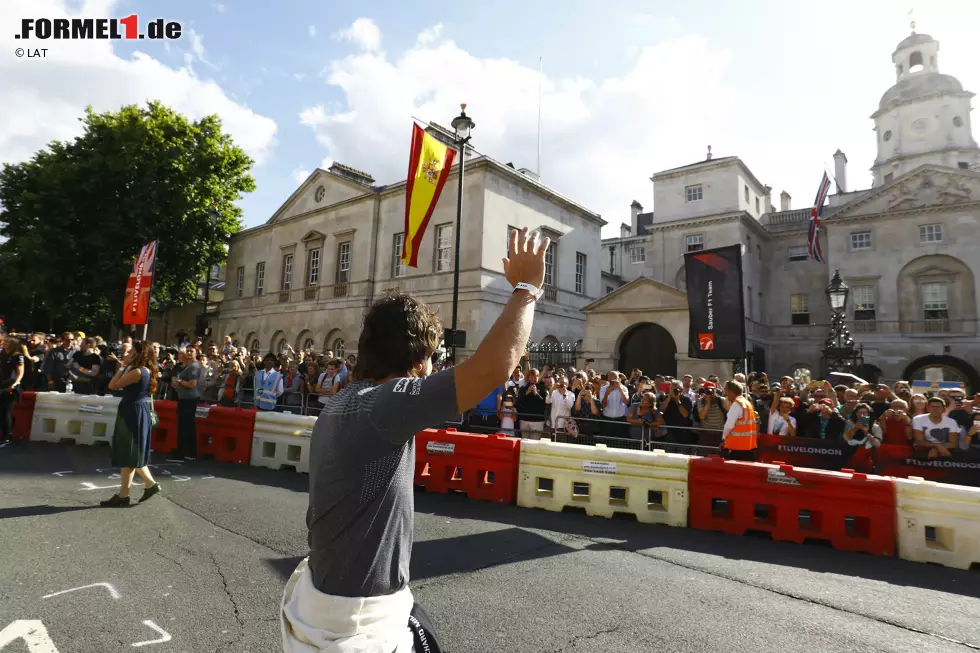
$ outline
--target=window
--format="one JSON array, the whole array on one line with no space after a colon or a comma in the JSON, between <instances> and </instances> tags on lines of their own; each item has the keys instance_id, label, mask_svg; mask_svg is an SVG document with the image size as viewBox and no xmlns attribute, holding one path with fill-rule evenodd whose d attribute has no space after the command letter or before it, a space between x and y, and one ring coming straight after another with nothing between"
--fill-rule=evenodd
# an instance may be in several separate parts
<instances>
[{"instance_id":1,"label":"window","mask_svg":"<svg viewBox=\"0 0 980 653\"><path fill-rule=\"evenodd\" d=\"M265 262L259 262L256 266L255 289L255 296L262 296L264 289Z\"/></svg>"},{"instance_id":2,"label":"window","mask_svg":"<svg viewBox=\"0 0 980 653\"><path fill-rule=\"evenodd\" d=\"M808 253L807 246L803 245L798 246L790 246L788 252L788 260L791 262L807 261L808 257Z\"/></svg>"},{"instance_id":3,"label":"window","mask_svg":"<svg viewBox=\"0 0 980 653\"><path fill-rule=\"evenodd\" d=\"M876 309L875 286L855 286L852 290L854 301L854 319L856 322L861 321L867 321L874 322L876 319ZM868 329L855 329L857 330L866 330Z\"/></svg>"},{"instance_id":4,"label":"window","mask_svg":"<svg viewBox=\"0 0 980 653\"><path fill-rule=\"evenodd\" d=\"M796 325L810 325L810 318L808 302L808 296L805 294L791 294L791 324Z\"/></svg>"},{"instance_id":5,"label":"window","mask_svg":"<svg viewBox=\"0 0 980 653\"><path fill-rule=\"evenodd\" d=\"M507 240L505 246L505 253L509 254L509 250L511 235L512 233L517 232L519 233L519 230L511 226L509 226L507 230Z\"/></svg>"},{"instance_id":6,"label":"window","mask_svg":"<svg viewBox=\"0 0 980 653\"><path fill-rule=\"evenodd\" d=\"M238 266L236 273L236 297L243 297L244 290L245 276L245 266Z\"/></svg>"},{"instance_id":7,"label":"window","mask_svg":"<svg viewBox=\"0 0 980 653\"><path fill-rule=\"evenodd\" d=\"M280 339L276 347L276 353L280 353L280 354L284 351L286 346L288 345L288 341L285 339Z\"/></svg>"},{"instance_id":8,"label":"window","mask_svg":"<svg viewBox=\"0 0 980 653\"><path fill-rule=\"evenodd\" d=\"M211 270L211 279L216 280L220 279L220 265L214 265Z\"/></svg>"},{"instance_id":9,"label":"window","mask_svg":"<svg viewBox=\"0 0 980 653\"><path fill-rule=\"evenodd\" d=\"M851 250L854 251L871 249L872 245L872 235L870 231L863 232L855 232L850 235L851 245Z\"/></svg>"},{"instance_id":10,"label":"window","mask_svg":"<svg viewBox=\"0 0 980 653\"><path fill-rule=\"evenodd\" d=\"M746 252L745 252L747 256L751 256L752 242L751 236L746 235L747 241Z\"/></svg>"},{"instance_id":11,"label":"window","mask_svg":"<svg viewBox=\"0 0 980 653\"><path fill-rule=\"evenodd\" d=\"M614 287L612 286L606 286L606 294L608 294L614 291Z\"/></svg>"},{"instance_id":12,"label":"window","mask_svg":"<svg viewBox=\"0 0 980 653\"><path fill-rule=\"evenodd\" d=\"M315 348L315 343L312 338L308 338L303 341L302 347L303 351L311 351Z\"/></svg>"},{"instance_id":13,"label":"window","mask_svg":"<svg viewBox=\"0 0 980 653\"><path fill-rule=\"evenodd\" d=\"M755 199L755 209L758 214L760 211L760 200L757 196Z\"/></svg>"},{"instance_id":14,"label":"window","mask_svg":"<svg viewBox=\"0 0 980 653\"><path fill-rule=\"evenodd\" d=\"M545 268L544 285L549 286L555 286L555 243L552 242L549 246L545 254Z\"/></svg>"},{"instance_id":15,"label":"window","mask_svg":"<svg viewBox=\"0 0 980 653\"><path fill-rule=\"evenodd\" d=\"M746 316L750 319L754 319L753 304L753 298L752 287L748 285L747 290L747 312Z\"/></svg>"},{"instance_id":16,"label":"window","mask_svg":"<svg viewBox=\"0 0 980 653\"><path fill-rule=\"evenodd\" d=\"M405 233L399 233L394 235L393 242L392 277L402 277L405 273L405 266L401 259L404 242Z\"/></svg>"},{"instance_id":17,"label":"window","mask_svg":"<svg viewBox=\"0 0 980 653\"><path fill-rule=\"evenodd\" d=\"M451 257L452 253L452 224L444 224L436 226L435 263L435 272L441 272L450 270L452 265Z\"/></svg>"},{"instance_id":18,"label":"window","mask_svg":"<svg viewBox=\"0 0 980 653\"><path fill-rule=\"evenodd\" d=\"M585 288L586 268L587 258L585 254L580 252L576 252L575 283L575 292L581 294L585 294Z\"/></svg>"},{"instance_id":19,"label":"window","mask_svg":"<svg viewBox=\"0 0 980 653\"><path fill-rule=\"evenodd\" d=\"M345 340L341 339L334 340L333 347L332 347L334 354L337 358L342 359L345 357Z\"/></svg>"},{"instance_id":20,"label":"window","mask_svg":"<svg viewBox=\"0 0 980 653\"><path fill-rule=\"evenodd\" d=\"M893 173L889 172L884 175L884 183L888 183L892 181L894 177Z\"/></svg>"},{"instance_id":21,"label":"window","mask_svg":"<svg viewBox=\"0 0 980 653\"><path fill-rule=\"evenodd\" d=\"M922 284L922 293L924 316L925 320L948 320L948 288L946 282L931 282Z\"/></svg>"},{"instance_id":22,"label":"window","mask_svg":"<svg viewBox=\"0 0 980 653\"><path fill-rule=\"evenodd\" d=\"M253 339L253 340L249 348L249 351L253 353L258 353L260 350L260 343L258 339Z\"/></svg>"},{"instance_id":23,"label":"window","mask_svg":"<svg viewBox=\"0 0 980 653\"><path fill-rule=\"evenodd\" d=\"M307 270L308 268L308 286L316 286L319 281L321 250L320 248L314 248L309 250L308 255Z\"/></svg>"},{"instance_id":24,"label":"window","mask_svg":"<svg viewBox=\"0 0 980 653\"><path fill-rule=\"evenodd\" d=\"M762 260L762 256L761 245L757 245L756 249L757 251L757 257L760 261Z\"/></svg>"},{"instance_id":25,"label":"window","mask_svg":"<svg viewBox=\"0 0 980 653\"><path fill-rule=\"evenodd\" d=\"M699 201L703 199L703 192L701 184L696 184L694 185L686 186L685 189L686 201L688 202Z\"/></svg>"},{"instance_id":26,"label":"window","mask_svg":"<svg viewBox=\"0 0 980 653\"><path fill-rule=\"evenodd\" d=\"M749 201L750 196L749 191L749 187L746 185L744 185L744 198L746 203L750 202Z\"/></svg>"},{"instance_id":27,"label":"window","mask_svg":"<svg viewBox=\"0 0 980 653\"><path fill-rule=\"evenodd\" d=\"M630 261L631 264L640 264L645 262L645 247L642 245L634 245L629 247Z\"/></svg>"},{"instance_id":28,"label":"window","mask_svg":"<svg viewBox=\"0 0 980 653\"><path fill-rule=\"evenodd\" d=\"M941 224L931 224L927 225L919 225L919 231L920 243L941 243L943 240L943 232Z\"/></svg>"},{"instance_id":29,"label":"window","mask_svg":"<svg viewBox=\"0 0 980 653\"><path fill-rule=\"evenodd\" d=\"M288 291L291 289L293 261L294 255L292 254L287 254L283 256L282 263L281 291Z\"/></svg>"},{"instance_id":30,"label":"window","mask_svg":"<svg viewBox=\"0 0 980 653\"><path fill-rule=\"evenodd\" d=\"M695 234L686 236L686 251L689 252L700 251L704 249L704 234Z\"/></svg>"},{"instance_id":31,"label":"window","mask_svg":"<svg viewBox=\"0 0 980 653\"><path fill-rule=\"evenodd\" d=\"M343 242L338 244L337 270L336 283L346 283L350 280L351 260L351 242Z\"/></svg>"},{"instance_id":32,"label":"window","mask_svg":"<svg viewBox=\"0 0 980 653\"><path fill-rule=\"evenodd\" d=\"M967 162L961 161L959 162L958 163L958 167L961 169L969 169L969 163Z\"/></svg>"}]
</instances>

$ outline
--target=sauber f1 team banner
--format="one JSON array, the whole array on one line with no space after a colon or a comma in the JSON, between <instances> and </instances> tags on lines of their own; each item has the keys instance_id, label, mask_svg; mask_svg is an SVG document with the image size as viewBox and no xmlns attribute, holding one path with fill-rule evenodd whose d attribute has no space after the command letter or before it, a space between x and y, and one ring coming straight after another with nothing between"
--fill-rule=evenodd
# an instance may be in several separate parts
<instances>
[{"instance_id":1,"label":"sauber f1 team banner","mask_svg":"<svg viewBox=\"0 0 980 653\"><path fill-rule=\"evenodd\" d=\"M154 269L157 253L158 241L153 241L142 248L127 282L123 314L123 325L146 325L152 287Z\"/></svg>"},{"instance_id":2,"label":"sauber f1 team banner","mask_svg":"<svg viewBox=\"0 0 980 653\"><path fill-rule=\"evenodd\" d=\"M688 253L684 256L690 320L689 337L689 357L702 359L743 359L745 355L745 332L742 281L741 245L734 245L715 249Z\"/></svg>"}]
</instances>

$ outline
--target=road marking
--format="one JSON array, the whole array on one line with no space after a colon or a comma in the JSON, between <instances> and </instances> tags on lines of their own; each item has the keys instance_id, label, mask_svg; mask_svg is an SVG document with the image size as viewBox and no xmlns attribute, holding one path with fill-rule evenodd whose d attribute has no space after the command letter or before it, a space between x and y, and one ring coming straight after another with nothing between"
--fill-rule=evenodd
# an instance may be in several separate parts
<instances>
[{"instance_id":1,"label":"road marking","mask_svg":"<svg viewBox=\"0 0 980 653\"><path fill-rule=\"evenodd\" d=\"M18 640L24 640L29 653L58 653L58 650L51 639L46 629L40 620L16 620L0 632L0 649L4 648L9 644Z\"/></svg>"},{"instance_id":2,"label":"road marking","mask_svg":"<svg viewBox=\"0 0 980 653\"><path fill-rule=\"evenodd\" d=\"M91 482L80 482L84 486L81 490L85 491L107 489L115 489L121 486L117 484L116 485L98 486ZM132 483L132 485L145 485L140 481L138 483L135 479Z\"/></svg>"},{"instance_id":3,"label":"road marking","mask_svg":"<svg viewBox=\"0 0 980 653\"><path fill-rule=\"evenodd\" d=\"M107 478L110 480L117 480L121 478L120 474L116 473L112 474L110 474Z\"/></svg>"},{"instance_id":4,"label":"road marking","mask_svg":"<svg viewBox=\"0 0 980 653\"><path fill-rule=\"evenodd\" d=\"M5 443L0 443L0 448L3 448L8 446L9 444L9 442L3 442Z\"/></svg>"},{"instance_id":5,"label":"road marking","mask_svg":"<svg viewBox=\"0 0 980 653\"><path fill-rule=\"evenodd\" d=\"M157 632L161 637L155 640L150 640L134 643L133 642L132 647L141 647L146 645L162 643L168 642L172 640L172 636L151 620L144 620L142 623Z\"/></svg>"},{"instance_id":6,"label":"road marking","mask_svg":"<svg viewBox=\"0 0 980 653\"><path fill-rule=\"evenodd\" d=\"M191 477L182 476L178 475L171 475L168 480L174 481L177 482L182 482L191 480Z\"/></svg>"},{"instance_id":7,"label":"road marking","mask_svg":"<svg viewBox=\"0 0 980 653\"><path fill-rule=\"evenodd\" d=\"M120 469L116 467L112 467L114 468L97 468L96 471L98 473L103 473L107 471L116 470Z\"/></svg>"},{"instance_id":8,"label":"road marking","mask_svg":"<svg viewBox=\"0 0 980 653\"><path fill-rule=\"evenodd\" d=\"M92 584L61 591L43 596L42 599L45 599L81 590L97 587L104 587L109 593L112 598L117 600L121 598L121 594L110 584L105 582L100 582Z\"/></svg>"},{"instance_id":9,"label":"road marking","mask_svg":"<svg viewBox=\"0 0 980 653\"><path fill-rule=\"evenodd\" d=\"M54 472L53 475L60 477L73 473L73 471L57 471L59 472Z\"/></svg>"},{"instance_id":10,"label":"road marking","mask_svg":"<svg viewBox=\"0 0 980 653\"><path fill-rule=\"evenodd\" d=\"M163 463L151 464L147 466L153 468L168 466L182 466L182 461L171 460L169 458L167 463Z\"/></svg>"},{"instance_id":11,"label":"road marking","mask_svg":"<svg viewBox=\"0 0 980 653\"><path fill-rule=\"evenodd\" d=\"M216 477L210 474L202 477L201 478L202 480L213 479Z\"/></svg>"}]
</instances>

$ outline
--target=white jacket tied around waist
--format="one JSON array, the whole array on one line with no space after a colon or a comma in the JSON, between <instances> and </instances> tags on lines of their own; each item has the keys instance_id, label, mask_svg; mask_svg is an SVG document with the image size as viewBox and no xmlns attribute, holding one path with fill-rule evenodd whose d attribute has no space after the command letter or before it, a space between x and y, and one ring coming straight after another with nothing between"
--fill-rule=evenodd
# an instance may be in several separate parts
<instances>
[{"instance_id":1,"label":"white jacket tied around waist","mask_svg":"<svg viewBox=\"0 0 980 653\"><path fill-rule=\"evenodd\" d=\"M362 598L334 596L322 593L314 587L307 559L302 560L288 580L281 605L281 629L284 653L414 653L413 634L409 627L409 618L415 602L409 587L387 596Z\"/></svg>"}]
</instances>

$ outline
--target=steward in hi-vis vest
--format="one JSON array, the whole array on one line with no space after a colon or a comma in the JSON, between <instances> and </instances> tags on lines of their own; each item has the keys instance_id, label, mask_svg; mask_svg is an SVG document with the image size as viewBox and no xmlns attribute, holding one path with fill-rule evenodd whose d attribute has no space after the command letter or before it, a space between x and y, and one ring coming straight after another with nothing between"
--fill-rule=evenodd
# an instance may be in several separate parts
<instances>
[{"instance_id":1,"label":"steward in hi-vis vest","mask_svg":"<svg viewBox=\"0 0 980 653\"><path fill-rule=\"evenodd\" d=\"M757 445L758 425L757 416L751 401L743 396L744 387L741 383L734 381L728 381L725 386L726 397L731 404L727 414L727 418L722 437L722 447L726 458L741 460L754 460Z\"/></svg>"}]
</instances>

